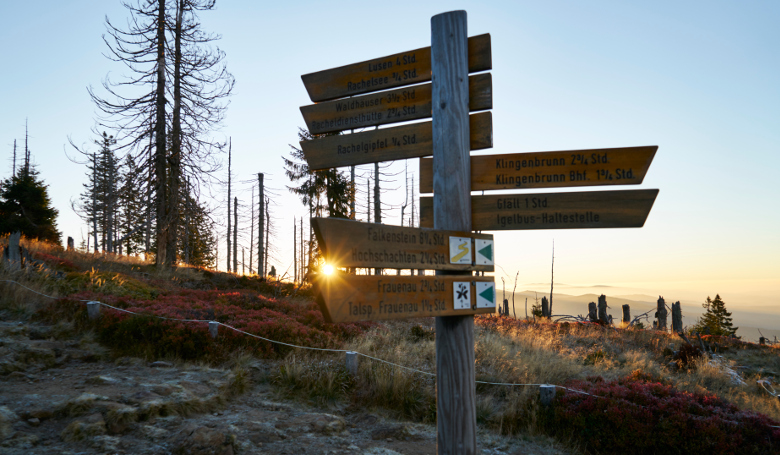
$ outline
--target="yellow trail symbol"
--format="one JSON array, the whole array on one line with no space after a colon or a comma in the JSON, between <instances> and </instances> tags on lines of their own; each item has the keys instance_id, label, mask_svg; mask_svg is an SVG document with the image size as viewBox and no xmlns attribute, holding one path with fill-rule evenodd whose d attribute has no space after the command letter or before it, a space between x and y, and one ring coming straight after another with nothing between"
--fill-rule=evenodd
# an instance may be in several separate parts
<instances>
[{"instance_id":1,"label":"yellow trail symbol","mask_svg":"<svg viewBox=\"0 0 780 455\"><path fill-rule=\"evenodd\" d=\"M457 246L461 251L460 253L455 256L450 260L453 262L457 262L467 254L469 253L469 250L467 246L468 242L464 242L463 244Z\"/></svg>"}]
</instances>

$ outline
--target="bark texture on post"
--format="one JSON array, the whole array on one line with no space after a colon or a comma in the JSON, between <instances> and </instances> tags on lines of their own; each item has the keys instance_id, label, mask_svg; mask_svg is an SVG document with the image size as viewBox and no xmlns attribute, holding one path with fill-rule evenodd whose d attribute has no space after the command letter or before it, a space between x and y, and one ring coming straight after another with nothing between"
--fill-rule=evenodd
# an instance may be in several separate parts
<instances>
[{"instance_id":1,"label":"bark texture on post","mask_svg":"<svg viewBox=\"0 0 780 455\"><path fill-rule=\"evenodd\" d=\"M672 303L671 307L672 309L672 326L673 332L678 333L682 332L683 328L681 305L679 301Z\"/></svg>"},{"instance_id":2,"label":"bark texture on post","mask_svg":"<svg viewBox=\"0 0 780 455\"><path fill-rule=\"evenodd\" d=\"M623 316L623 323L624 327L626 327L630 324L631 320L630 313L630 307L628 304L624 304L623 306L622 304Z\"/></svg>"},{"instance_id":3,"label":"bark texture on post","mask_svg":"<svg viewBox=\"0 0 780 455\"><path fill-rule=\"evenodd\" d=\"M657 322L657 329L660 330L666 331L667 327L667 313L668 315L663 297L659 296L657 303L657 310L656 314Z\"/></svg>"},{"instance_id":4,"label":"bark texture on post","mask_svg":"<svg viewBox=\"0 0 780 455\"><path fill-rule=\"evenodd\" d=\"M609 324L609 317L607 313L607 308L608 306L606 300L606 296L602 294L598 299L598 317L600 322L604 324Z\"/></svg>"},{"instance_id":5,"label":"bark texture on post","mask_svg":"<svg viewBox=\"0 0 780 455\"><path fill-rule=\"evenodd\" d=\"M434 228L471 231L469 103L467 57L467 15L465 11L454 11L433 16L431 21L432 113L434 209ZM476 454L476 426L473 316L436 317L437 407L437 450L439 454ZM467 271L453 274L470 275Z\"/></svg>"}]
</instances>

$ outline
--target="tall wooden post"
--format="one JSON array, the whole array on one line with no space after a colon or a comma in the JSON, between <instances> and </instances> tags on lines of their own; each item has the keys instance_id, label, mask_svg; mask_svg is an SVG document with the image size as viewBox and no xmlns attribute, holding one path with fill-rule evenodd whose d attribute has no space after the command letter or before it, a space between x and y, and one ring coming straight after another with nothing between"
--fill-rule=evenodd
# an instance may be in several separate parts
<instances>
[{"instance_id":1,"label":"tall wooden post","mask_svg":"<svg viewBox=\"0 0 780 455\"><path fill-rule=\"evenodd\" d=\"M258 233L258 263L257 268L258 274L262 277L266 277L266 271L263 266L264 262L263 260L264 254L264 215L265 209L264 205L265 201L264 192L264 173L258 173L259 195L259 210Z\"/></svg>"},{"instance_id":2,"label":"tall wooden post","mask_svg":"<svg viewBox=\"0 0 780 455\"><path fill-rule=\"evenodd\" d=\"M434 212L434 229L471 231L469 106L467 55L467 15L465 11L454 11L433 16L431 23L432 112ZM436 317L437 411L437 450L439 454L476 454L476 424L473 316ZM449 272L453 274L470 276L470 272Z\"/></svg>"}]
</instances>

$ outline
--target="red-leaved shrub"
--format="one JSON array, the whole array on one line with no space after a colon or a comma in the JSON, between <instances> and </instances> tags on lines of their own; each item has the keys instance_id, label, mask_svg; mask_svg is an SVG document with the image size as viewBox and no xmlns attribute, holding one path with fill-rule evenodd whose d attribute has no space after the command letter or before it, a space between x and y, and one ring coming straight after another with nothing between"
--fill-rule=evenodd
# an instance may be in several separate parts
<instances>
[{"instance_id":1,"label":"red-leaved shrub","mask_svg":"<svg viewBox=\"0 0 780 455\"><path fill-rule=\"evenodd\" d=\"M253 335L284 343L321 348L339 348L344 341L362 333L374 324L369 322L332 324L325 321L316 303L298 304L245 292L228 292L212 290L182 290L148 300L84 292L53 302L40 313L39 317L53 321L63 317L95 330L101 342L113 348L117 355L143 355L153 357L175 356L185 359L207 358L224 360L240 348L262 356L273 356L289 351L290 347L266 341L220 326L217 340L211 338L208 331L208 321L217 321ZM85 300L94 300L138 314L133 314L105 307L101 307L101 318L95 321L88 321ZM173 319L186 319L191 321L183 322Z\"/></svg>"},{"instance_id":2,"label":"red-leaved shrub","mask_svg":"<svg viewBox=\"0 0 780 455\"><path fill-rule=\"evenodd\" d=\"M680 391L640 374L635 374L626 378L607 382L600 377L568 382L567 387L588 393L586 394L568 390L559 391L552 410L547 413L545 428L553 434L574 439L590 452L610 454L780 454L780 428L780 424L763 415L748 411L741 411L733 405L713 395L696 394Z\"/></svg>"}]
</instances>

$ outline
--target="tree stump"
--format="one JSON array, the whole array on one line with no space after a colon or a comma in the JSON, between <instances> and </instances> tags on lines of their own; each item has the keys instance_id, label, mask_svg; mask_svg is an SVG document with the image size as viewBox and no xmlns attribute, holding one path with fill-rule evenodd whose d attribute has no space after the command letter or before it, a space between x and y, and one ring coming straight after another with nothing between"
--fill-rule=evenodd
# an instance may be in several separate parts
<instances>
[{"instance_id":1,"label":"tree stump","mask_svg":"<svg viewBox=\"0 0 780 455\"><path fill-rule=\"evenodd\" d=\"M597 322L598 320L597 306L595 302L590 302L588 305L588 314L590 322Z\"/></svg>"},{"instance_id":2,"label":"tree stump","mask_svg":"<svg viewBox=\"0 0 780 455\"><path fill-rule=\"evenodd\" d=\"M543 296L541 302L542 317L544 318L548 318L550 317L549 312L549 304L548 300L546 296Z\"/></svg>"},{"instance_id":3,"label":"tree stump","mask_svg":"<svg viewBox=\"0 0 780 455\"><path fill-rule=\"evenodd\" d=\"M623 316L623 326L625 327L629 326L631 321L630 312L630 307L628 304L624 304L623 306L622 304Z\"/></svg>"},{"instance_id":4,"label":"tree stump","mask_svg":"<svg viewBox=\"0 0 780 455\"><path fill-rule=\"evenodd\" d=\"M74 240L72 237L68 236L67 241L67 250L69 251L73 251L75 247Z\"/></svg>"},{"instance_id":5,"label":"tree stump","mask_svg":"<svg viewBox=\"0 0 780 455\"><path fill-rule=\"evenodd\" d=\"M681 305L679 301L672 303L671 307L672 309L672 329L675 333L679 333L683 331L683 325L682 318Z\"/></svg>"},{"instance_id":6,"label":"tree stump","mask_svg":"<svg viewBox=\"0 0 780 455\"><path fill-rule=\"evenodd\" d=\"M668 313L666 309L665 301L661 295L657 302L657 310L656 314L657 322L657 329L660 330L666 331L667 327L667 315Z\"/></svg>"},{"instance_id":7,"label":"tree stump","mask_svg":"<svg viewBox=\"0 0 780 455\"><path fill-rule=\"evenodd\" d=\"M605 325L609 324L609 317L607 313L607 308L608 308L606 300L606 296L602 294L598 299L598 318L601 323Z\"/></svg>"}]
</instances>

